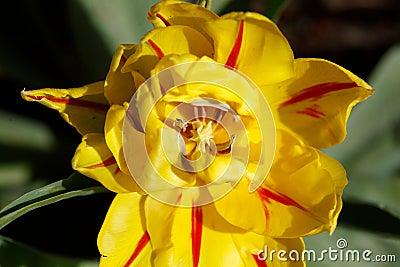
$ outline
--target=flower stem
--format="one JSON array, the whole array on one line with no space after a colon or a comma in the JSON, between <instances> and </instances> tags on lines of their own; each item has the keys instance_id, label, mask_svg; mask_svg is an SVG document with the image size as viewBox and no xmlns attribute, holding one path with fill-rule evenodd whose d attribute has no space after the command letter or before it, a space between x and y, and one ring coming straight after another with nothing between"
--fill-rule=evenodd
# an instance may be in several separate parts
<instances>
[{"instance_id":1,"label":"flower stem","mask_svg":"<svg viewBox=\"0 0 400 267\"><path fill-rule=\"evenodd\" d=\"M212 0L199 0L198 3L198 5L202 6L208 9L211 9L212 4Z\"/></svg>"}]
</instances>

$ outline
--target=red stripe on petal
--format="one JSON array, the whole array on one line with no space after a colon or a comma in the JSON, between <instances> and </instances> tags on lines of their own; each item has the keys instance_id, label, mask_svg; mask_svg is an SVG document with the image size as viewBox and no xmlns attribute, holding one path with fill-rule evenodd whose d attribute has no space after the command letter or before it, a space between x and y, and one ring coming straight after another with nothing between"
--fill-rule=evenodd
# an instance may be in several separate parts
<instances>
[{"instance_id":1,"label":"red stripe on petal","mask_svg":"<svg viewBox=\"0 0 400 267\"><path fill-rule=\"evenodd\" d=\"M171 25L167 20L166 18L161 15L162 14L157 13L156 16L158 18L165 24L165 26L169 27L167 26L171 26Z\"/></svg>"},{"instance_id":2,"label":"red stripe on petal","mask_svg":"<svg viewBox=\"0 0 400 267\"><path fill-rule=\"evenodd\" d=\"M116 175L123 172L121 170L118 165L114 172L114 175Z\"/></svg>"},{"instance_id":3,"label":"red stripe on petal","mask_svg":"<svg viewBox=\"0 0 400 267\"><path fill-rule=\"evenodd\" d=\"M332 82L328 83L324 83L309 87L300 91L300 92L294 95L288 100L284 102L279 107L283 107L303 101L308 100L316 100L322 97L326 94L332 92L358 87L357 83L353 82L343 83Z\"/></svg>"},{"instance_id":4,"label":"red stripe on petal","mask_svg":"<svg viewBox=\"0 0 400 267\"><path fill-rule=\"evenodd\" d=\"M45 99L51 102L62 104L70 105L73 106L77 106L94 109L94 110L104 112L102 111L106 111L109 109L109 105L101 103L88 101L79 99L71 98L58 98L50 96L43 96L27 95L29 98L40 101L40 100Z\"/></svg>"},{"instance_id":5,"label":"red stripe on petal","mask_svg":"<svg viewBox=\"0 0 400 267\"><path fill-rule=\"evenodd\" d=\"M320 108L318 105L313 105L312 107L308 107L303 110L296 111L297 114L302 114L307 115L314 118L318 118L319 119L324 117L326 115L321 111L317 109Z\"/></svg>"},{"instance_id":6,"label":"red stripe on petal","mask_svg":"<svg viewBox=\"0 0 400 267\"><path fill-rule=\"evenodd\" d=\"M124 63L126 63L127 59L123 54L121 57L121 61Z\"/></svg>"},{"instance_id":7,"label":"red stripe on petal","mask_svg":"<svg viewBox=\"0 0 400 267\"><path fill-rule=\"evenodd\" d=\"M125 267L129 267L134 261L142 251L149 242L150 241L150 237L147 231L142 235L142 236L140 240L139 240L133 253L127 262L124 266Z\"/></svg>"},{"instance_id":8,"label":"red stripe on petal","mask_svg":"<svg viewBox=\"0 0 400 267\"><path fill-rule=\"evenodd\" d=\"M271 199L272 200L276 201L286 206L293 206L303 211L307 212L309 211L294 200L287 196L283 194L274 192L263 187L258 188L258 192L261 198L265 201L269 203Z\"/></svg>"},{"instance_id":9,"label":"red stripe on petal","mask_svg":"<svg viewBox=\"0 0 400 267\"><path fill-rule=\"evenodd\" d=\"M163 58L164 56L164 54L160 47L150 39L147 41L152 48L156 53L159 59Z\"/></svg>"},{"instance_id":10,"label":"red stripe on petal","mask_svg":"<svg viewBox=\"0 0 400 267\"><path fill-rule=\"evenodd\" d=\"M259 255L256 255L252 254L253 257L258 267L268 267L266 262L259 259L258 256Z\"/></svg>"},{"instance_id":11,"label":"red stripe on petal","mask_svg":"<svg viewBox=\"0 0 400 267\"><path fill-rule=\"evenodd\" d=\"M242 45L244 28L244 21L242 20L241 19L240 24L238 34L235 41L234 45L226 62L225 65L230 67L235 68L237 64L237 61L240 51Z\"/></svg>"},{"instance_id":12,"label":"red stripe on petal","mask_svg":"<svg viewBox=\"0 0 400 267\"><path fill-rule=\"evenodd\" d=\"M192 213L191 217L192 227L192 231L191 235L192 239L192 251L193 263L193 267L198 267L199 263L200 252L201 246L202 232L203 216L201 207L192 207Z\"/></svg>"},{"instance_id":13,"label":"red stripe on petal","mask_svg":"<svg viewBox=\"0 0 400 267\"><path fill-rule=\"evenodd\" d=\"M176 199L175 205L177 206L181 203L182 197L183 196L182 191L178 196L177 201Z\"/></svg>"},{"instance_id":14,"label":"red stripe on petal","mask_svg":"<svg viewBox=\"0 0 400 267\"><path fill-rule=\"evenodd\" d=\"M97 164L91 165L84 168L89 169L93 169L102 167L106 167L111 165L116 164L116 161L114 157L112 156L103 161Z\"/></svg>"}]
</instances>

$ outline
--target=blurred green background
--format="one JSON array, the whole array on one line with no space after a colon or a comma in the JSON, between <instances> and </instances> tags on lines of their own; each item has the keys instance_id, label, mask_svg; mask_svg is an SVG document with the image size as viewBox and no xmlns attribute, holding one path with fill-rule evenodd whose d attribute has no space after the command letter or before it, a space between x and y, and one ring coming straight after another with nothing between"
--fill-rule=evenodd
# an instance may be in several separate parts
<instances>
[{"instance_id":1,"label":"blurred green background","mask_svg":"<svg viewBox=\"0 0 400 267\"><path fill-rule=\"evenodd\" d=\"M220 14L235 10L251 10L266 14L278 21L279 26L291 44L296 57L314 57L325 58L341 65L371 83L377 92L369 99L354 109L348 125L349 135L344 143L326 151L341 161L348 171L349 183L344 196L345 205L339 220L339 227L331 238L327 233L305 239L309 249L314 247L318 251L330 247L336 248L336 239L345 237L351 249L370 249L376 254L395 254L400 262L400 16L400 2L396 0L298 0L288 1L266 0L213 0L213 10ZM0 33L0 139L0 208L28 191L68 177L72 172L69 162L81 138L79 134L62 120L58 113L35 103L24 102L20 96L20 90L47 87L64 88L75 87L105 79L116 45L120 43L136 43L151 26L146 19L147 11L156 0L21 0L3 2ZM0 230L0 267L23 266L96 266L98 255L96 244L97 234L113 196L111 192L66 200L29 212ZM337 262L336 266L365 266L365 263ZM308 266L333 266L332 262L310 262ZM397 266L393 263L368 263L368 266Z\"/></svg>"}]
</instances>

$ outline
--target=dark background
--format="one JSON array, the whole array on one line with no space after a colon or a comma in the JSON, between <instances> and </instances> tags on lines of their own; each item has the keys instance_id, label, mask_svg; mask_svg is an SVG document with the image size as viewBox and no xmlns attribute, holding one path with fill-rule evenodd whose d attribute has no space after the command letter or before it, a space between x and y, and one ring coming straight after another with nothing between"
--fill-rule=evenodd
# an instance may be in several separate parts
<instances>
[{"instance_id":1,"label":"dark background","mask_svg":"<svg viewBox=\"0 0 400 267\"><path fill-rule=\"evenodd\" d=\"M39 151L13 147L4 142L0 142L0 158L2 162L23 161L29 162L33 178L38 177L46 179L48 183L68 177L71 173L70 161L81 138L77 132L62 120L58 113L38 104L25 102L20 96L20 91L24 89L36 89L44 87L66 88L75 87L105 79L112 56L100 36L76 1L64 0L27 0L3 2L1 7L0 26L0 110L10 112L42 121L47 124L56 137L56 142L52 150ZM400 0L298 0L289 2L282 14L279 25L291 44L296 57L315 57L328 59L350 70L365 80L384 52L391 46L400 41ZM112 192L83 198L71 199L35 210L18 219L0 231L0 234L48 252L85 258L99 257L95 240L109 205L113 197ZM263 12L269 7L262 1L250 1L250 6L231 5L229 9L252 10ZM348 212L345 207L343 217ZM78 20L80 27L75 27ZM62 234L52 234L61 231Z\"/></svg>"}]
</instances>

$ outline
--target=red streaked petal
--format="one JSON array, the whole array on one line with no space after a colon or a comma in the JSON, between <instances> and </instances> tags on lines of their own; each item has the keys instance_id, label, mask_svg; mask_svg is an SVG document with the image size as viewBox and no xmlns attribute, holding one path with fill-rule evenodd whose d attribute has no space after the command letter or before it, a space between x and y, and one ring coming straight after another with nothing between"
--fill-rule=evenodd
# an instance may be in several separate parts
<instances>
[{"instance_id":1,"label":"red streaked petal","mask_svg":"<svg viewBox=\"0 0 400 267\"><path fill-rule=\"evenodd\" d=\"M25 95L29 98L40 101L44 98L45 99L52 102L57 103L75 106L85 107L90 108L96 111L101 112L107 111L109 107L108 105L101 103L88 101L79 99L71 98L60 98L49 96L28 95Z\"/></svg>"},{"instance_id":2,"label":"red streaked petal","mask_svg":"<svg viewBox=\"0 0 400 267\"><path fill-rule=\"evenodd\" d=\"M253 258L254 258L255 262L256 263L258 267L267 267L267 263L266 262L259 259L258 260L258 255L256 255L252 254Z\"/></svg>"},{"instance_id":3,"label":"red streaked petal","mask_svg":"<svg viewBox=\"0 0 400 267\"><path fill-rule=\"evenodd\" d=\"M156 53L159 59L163 58L164 56L164 54L160 47L153 41L151 39L147 40L147 41L152 48Z\"/></svg>"},{"instance_id":4,"label":"red streaked petal","mask_svg":"<svg viewBox=\"0 0 400 267\"><path fill-rule=\"evenodd\" d=\"M198 267L199 263L200 251L201 247L202 231L203 217L202 208L200 207L192 207L192 213L191 217L192 227L192 231L191 235L192 239L192 249L193 265L194 267Z\"/></svg>"},{"instance_id":5,"label":"red streaked petal","mask_svg":"<svg viewBox=\"0 0 400 267\"><path fill-rule=\"evenodd\" d=\"M321 111L320 110L320 106L316 104L315 104L310 107L308 107L304 109L296 111L297 114L302 114L307 115L314 118L320 119L324 117L325 115L326 114Z\"/></svg>"},{"instance_id":6,"label":"red streaked petal","mask_svg":"<svg viewBox=\"0 0 400 267\"><path fill-rule=\"evenodd\" d=\"M27 101L35 101L59 112L63 119L71 125L75 127L80 134L84 135L90 133L102 133L106 113L109 107L107 100L104 96L104 81L92 83L78 88L61 89L55 88L46 88L34 90L23 90L21 93L22 98Z\"/></svg>"},{"instance_id":7,"label":"red streaked petal","mask_svg":"<svg viewBox=\"0 0 400 267\"><path fill-rule=\"evenodd\" d=\"M164 26L171 26L171 25L167 20L166 18L161 15L162 14L157 13L156 16L158 18L166 25Z\"/></svg>"},{"instance_id":8,"label":"red streaked petal","mask_svg":"<svg viewBox=\"0 0 400 267\"><path fill-rule=\"evenodd\" d=\"M277 128L287 127L299 136L298 137L307 144L319 148L327 148L337 144L343 141L346 135L346 124L352 108L358 103L364 100L374 92L369 85L352 73L336 64L322 59L304 58L299 58L294 61L295 76L280 84L262 87L262 91L271 104L271 110L277 111L276 119Z\"/></svg>"},{"instance_id":9,"label":"red streaked petal","mask_svg":"<svg viewBox=\"0 0 400 267\"><path fill-rule=\"evenodd\" d=\"M121 61L124 63L126 63L127 59L128 58L124 55L121 56Z\"/></svg>"},{"instance_id":10,"label":"red streaked petal","mask_svg":"<svg viewBox=\"0 0 400 267\"><path fill-rule=\"evenodd\" d=\"M225 64L225 65L230 67L235 68L237 64L237 60L240 52L240 49L242 45L244 28L244 20L241 20L238 32L238 34L233 47Z\"/></svg>"},{"instance_id":11,"label":"red streaked petal","mask_svg":"<svg viewBox=\"0 0 400 267\"><path fill-rule=\"evenodd\" d=\"M273 191L263 187L261 187L257 190L261 198L265 201L269 203L271 199L272 200L276 201L286 206L293 206L303 211L307 212L309 211L294 200L287 196L283 194L277 192L273 192Z\"/></svg>"},{"instance_id":12,"label":"red streaked petal","mask_svg":"<svg viewBox=\"0 0 400 267\"><path fill-rule=\"evenodd\" d=\"M115 158L107 145L103 134L88 134L83 137L81 144L79 145L71 162L72 168L77 171L86 176L96 180L103 184L108 190L118 193L122 193L138 191L139 189L135 182L135 180L128 174L121 172Z\"/></svg>"},{"instance_id":13,"label":"red streaked petal","mask_svg":"<svg viewBox=\"0 0 400 267\"><path fill-rule=\"evenodd\" d=\"M353 88L358 87L357 83L353 82L342 83L332 82L327 82L329 83L324 83L312 86L302 90L296 94L291 97L290 99L280 104L280 107L283 107L303 101L308 100L316 100L331 92L332 92L349 89Z\"/></svg>"},{"instance_id":14,"label":"red streaked petal","mask_svg":"<svg viewBox=\"0 0 400 267\"><path fill-rule=\"evenodd\" d=\"M127 262L124 266L125 267L129 267L134 261L142 251L149 242L150 241L150 237L147 231L146 231L138 242L136 247L133 253Z\"/></svg>"},{"instance_id":15,"label":"red streaked petal","mask_svg":"<svg viewBox=\"0 0 400 267\"><path fill-rule=\"evenodd\" d=\"M112 156L103 161L99 163L85 167L85 168L89 169L93 169L97 168L110 166L117 163L116 162L116 161L114 157Z\"/></svg>"}]
</instances>

